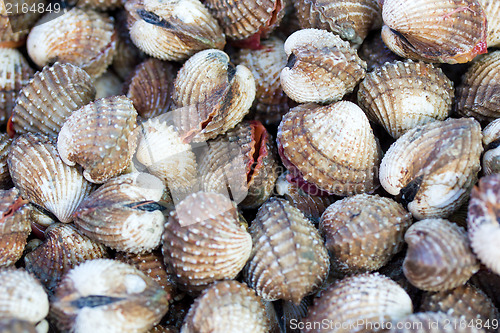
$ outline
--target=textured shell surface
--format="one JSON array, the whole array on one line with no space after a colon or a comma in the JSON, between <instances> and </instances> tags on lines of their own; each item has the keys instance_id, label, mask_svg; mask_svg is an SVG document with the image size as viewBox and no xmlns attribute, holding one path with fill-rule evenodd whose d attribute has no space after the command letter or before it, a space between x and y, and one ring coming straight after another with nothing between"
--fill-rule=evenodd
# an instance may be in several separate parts
<instances>
[{"instance_id":1,"label":"textured shell surface","mask_svg":"<svg viewBox=\"0 0 500 333\"><path fill-rule=\"evenodd\" d=\"M387 62L394 62L402 59L388 48L383 41L380 33L372 32L374 33L369 34L359 49L358 52L359 57L367 63L367 71L370 72L383 65Z\"/></svg>"},{"instance_id":2,"label":"textured shell surface","mask_svg":"<svg viewBox=\"0 0 500 333\"><path fill-rule=\"evenodd\" d=\"M267 300L283 299L298 304L305 296L314 292L321 286L328 276L329 268L329 257L323 241L317 230L310 221L305 218L303 214L284 199L271 198L260 207L256 217L249 229L254 245L251 255L244 272L246 282L258 295Z\"/></svg>"},{"instance_id":3,"label":"textured shell surface","mask_svg":"<svg viewBox=\"0 0 500 333\"><path fill-rule=\"evenodd\" d=\"M12 183L10 175L8 168L7 160L12 142L12 140L7 133L1 133L0 136L0 189L9 189L12 187Z\"/></svg>"},{"instance_id":4,"label":"textured shell surface","mask_svg":"<svg viewBox=\"0 0 500 333\"><path fill-rule=\"evenodd\" d=\"M159 322L168 309L168 295L155 281L132 266L115 260L105 259L95 259L84 262L67 273L57 288L51 304L51 314L57 321L58 328L64 331L79 332L111 333L126 332L146 332Z\"/></svg>"},{"instance_id":5,"label":"textured shell surface","mask_svg":"<svg viewBox=\"0 0 500 333\"><path fill-rule=\"evenodd\" d=\"M52 213L62 222L68 222L72 220L72 215L82 200L92 191L93 187L76 168L66 165L60 157L54 140L42 135L28 133L19 137L13 142L8 159L9 170L16 188L18 189L22 197L46 209Z\"/></svg>"},{"instance_id":6,"label":"textured shell surface","mask_svg":"<svg viewBox=\"0 0 500 333\"><path fill-rule=\"evenodd\" d=\"M113 96L100 99L87 105L72 113L62 127L57 140L57 148L63 161L71 167L77 163L84 168L83 176L92 183L103 183L125 170L132 159L136 146L136 135L134 131L136 124L137 113L131 100L124 96Z\"/></svg>"},{"instance_id":7,"label":"textured shell surface","mask_svg":"<svg viewBox=\"0 0 500 333\"><path fill-rule=\"evenodd\" d=\"M28 53L33 62L42 67L56 61L73 64L80 67L94 78L103 74L112 60L116 47L116 34L113 23L113 19L105 14L101 14L89 9L72 8L63 15L53 12L48 13L40 20L40 24L31 30L26 43Z\"/></svg>"},{"instance_id":8,"label":"textured shell surface","mask_svg":"<svg viewBox=\"0 0 500 333\"><path fill-rule=\"evenodd\" d=\"M199 0L135 0L126 2L125 7L131 17L129 21L130 36L135 45L146 53L156 58L164 60L181 61L188 58L197 52L206 49L223 49L225 44L225 36L216 20Z\"/></svg>"},{"instance_id":9,"label":"textured shell surface","mask_svg":"<svg viewBox=\"0 0 500 333\"><path fill-rule=\"evenodd\" d=\"M135 172L113 178L100 187L83 201L73 215L75 223L80 231L88 237L96 241L119 251L138 253L152 250L158 246L163 232L164 218L161 207L157 202L161 199L165 187L160 179L150 174Z\"/></svg>"},{"instance_id":10,"label":"textured shell surface","mask_svg":"<svg viewBox=\"0 0 500 333\"><path fill-rule=\"evenodd\" d=\"M39 8L40 5L46 6L46 0L12 0L14 1L0 3L0 48L16 48L23 45L30 30L35 24L37 20L42 14L44 10L31 10L23 11L22 8Z\"/></svg>"},{"instance_id":11,"label":"textured shell surface","mask_svg":"<svg viewBox=\"0 0 500 333\"><path fill-rule=\"evenodd\" d=\"M382 30L382 37L389 48L400 56L417 60L424 60L430 62L443 62L452 64L468 62L478 55L487 52L487 20L485 12L478 0L448 0L440 1L416 0L409 3L404 0L383 0L382 15L384 23Z\"/></svg>"},{"instance_id":12,"label":"textured shell surface","mask_svg":"<svg viewBox=\"0 0 500 333\"><path fill-rule=\"evenodd\" d=\"M443 291L452 289L465 284L473 274L479 270L479 264L470 247L466 231L454 223L441 219L426 219L415 223L405 233L405 240L408 245L408 250L403 265L403 271L409 282L420 289L428 291Z\"/></svg>"},{"instance_id":13,"label":"textured shell surface","mask_svg":"<svg viewBox=\"0 0 500 333\"><path fill-rule=\"evenodd\" d=\"M487 19L488 32L487 39L487 47L496 47L500 46L500 2L493 0L477 0L482 6L486 15Z\"/></svg>"},{"instance_id":14,"label":"textured shell surface","mask_svg":"<svg viewBox=\"0 0 500 333\"><path fill-rule=\"evenodd\" d=\"M22 134L30 132L41 133L50 136L57 136L61 128L66 120L72 112L87 104L95 98L96 91L91 78L85 71L78 67L71 64L56 63L52 66L47 66L41 71L35 74L33 78L19 93L12 115L12 124L14 129L17 134Z\"/></svg>"},{"instance_id":15,"label":"textured shell surface","mask_svg":"<svg viewBox=\"0 0 500 333\"><path fill-rule=\"evenodd\" d=\"M406 292L395 282L385 276L376 273L372 274L363 274L345 278L331 286L314 300L314 304L309 308L308 315L303 321L305 325L304 333L321 332L356 332L363 331L368 324L373 323L381 324L399 319L412 313L413 309L412 301ZM324 320L333 321L332 325L326 330L319 330L314 328L314 323ZM363 321L365 325L355 325L359 321Z\"/></svg>"},{"instance_id":16,"label":"textured shell surface","mask_svg":"<svg viewBox=\"0 0 500 333\"><path fill-rule=\"evenodd\" d=\"M350 195L358 193L369 192L374 189L377 176L377 168L381 157L381 153L367 117L361 109L353 103L346 101L341 101L331 105L321 106L310 104L305 104L291 109L283 118L278 129L277 139L278 145L278 151L285 167L290 171L290 178L308 193L315 195L326 192L338 195Z\"/></svg>"},{"instance_id":17,"label":"textured shell surface","mask_svg":"<svg viewBox=\"0 0 500 333\"><path fill-rule=\"evenodd\" d=\"M266 310L260 297L256 296L253 290L247 287L246 285L236 281L222 281L214 283L211 287L204 290L200 296L195 301L191 307L186 317L181 331L185 333L212 332L264 333L269 332L270 326L269 320L266 315Z\"/></svg>"},{"instance_id":18,"label":"textured shell surface","mask_svg":"<svg viewBox=\"0 0 500 333\"><path fill-rule=\"evenodd\" d=\"M180 288L193 293L200 291L210 284L217 280L234 279L244 266L250 255L252 248L252 238L246 229L245 223L240 220L236 205L225 196L217 193L198 192L188 196L178 204L165 225L165 232L162 239L162 250L166 266L170 267Z\"/></svg>"},{"instance_id":19,"label":"textured shell surface","mask_svg":"<svg viewBox=\"0 0 500 333\"><path fill-rule=\"evenodd\" d=\"M312 303L312 300L309 298L304 298L298 306L295 303L287 301L282 301L282 308L283 314L282 316L284 324L284 333L300 333L300 328L296 327L294 322L300 322L307 315L308 309Z\"/></svg>"},{"instance_id":20,"label":"textured shell surface","mask_svg":"<svg viewBox=\"0 0 500 333\"><path fill-rule=\"evenodd\" d=\"M462 118L460 119L449 119L445 121L435 121L425 125L418 126L408 131L393 144L385 154L380 167L379 179L381 184L386 191L393 195L399 195L403 202L408 203L408 209L416 219L439 217L443 218L450 215L467 201L471 189L477 179L477 174L480 169L480 157L482 150L480 125L473 118Z\"/></svg>"},{"instance_id":21,"label":"textured shell surface","mask_svg":"<svg viewBox=\"0 0 500 333\"><path fill-rule=\"evenodd\" d=\"M339 100L346 94L352 92L359 81L365 77L367 64L358 57L356 50L350 47L349 43L344 41L338 36L328 31L316 29L302 29L289 36L285 41L284 48L288 58L287 65L281 70L280 79L283 90L290 98L299 103L308 102L329 103Z\"/></svg>"},{"instance_id":22,"label":"textured shell surface","mask_svg":"<svg viewBox=\"0 0 500 333\"><path fill-rule=\"evenodd\" d=\"M447 118L451 111L454 94L453 84L440 69L430 64L408 60L387 63L367 74L364 80L360 83L357 95L359 104L371 120L381 124L392 137L398 138L408 130L419 125L425 124L434 120L443 120Z\"/></svg>"},{"instance_id":23,"label":"textured shell surface","mask_svg":"<svg viewBox=\"0 0 500 333\"><path fill-rule=\"evenodd\" d=\"M485 152L483 156L482 162L483 170L486 176L487 175L496 173L500 173L500 119L496 119L490 123L484 128L483 133L483 144L485 147Z\"/></svg>"},{"instance_id":24,"label":"textured shell surface","mask_svg":"<svg viewBox=\"0 0 500 333\"><path fill-rule=\"evenodd\" d=\"M116 96L121 94L123 89L122 85L123 85L121 78L110 70L107 70L106 72L93 81L96 89L96 99L99 99L107 97Z\"/></svg>"},{"instance_id":25,"label":"textured shell surface","mask_svg":"<svg viewBox=\"0 0 500 333\"><path fill-rule=\"evenodd\" d=\"M454 316L440 312L419 312L410 315L397 322L394 322L392 328L387 332L392 333L481 333L485 332L482 328L477 328L473 325L456 326L448 324L458 321Z\"/></svg>"}]
</instances>

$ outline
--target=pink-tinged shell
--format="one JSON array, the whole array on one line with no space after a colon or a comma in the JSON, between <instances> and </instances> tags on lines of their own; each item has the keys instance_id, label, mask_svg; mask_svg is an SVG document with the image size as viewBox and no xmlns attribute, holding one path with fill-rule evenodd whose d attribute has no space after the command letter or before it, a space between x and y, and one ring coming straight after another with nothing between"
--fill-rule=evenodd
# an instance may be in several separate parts
<instances>
[{"instance_id":1,"label":"pink-tinged shell","mask_svg":"<svg viewBox=\"0 0 500 333\"><path fill-rule=\"evenodd\" d=\"M0 2L0 48L16 48L23 45L30 30L35 24L40 16L43 14L43 10L35 10L41 6L42 4L44 9L47 5L47 1L43 0L13 0L11 1Z\"/></svg>"},{"instance_id":2,"label":"pink-tinged shell","mask_svg":"<svg viewBox=\"0 0 500 333\"><path fill-rule=\"evenodd\" d=\"M46 209L52 213L62 222L66 223L72 220L72 215L80 203L93 189L93 185L86 181L77 168L66 165L61 159L57 151L54 140L42 135L28 133L19 137L13 142L8 159L9 170L16 188L18 189L22 197Z\"/></svg>"},{"instance_id":3,"label":"pink-tinged shell","mask_svg":"<svg viewBox=\"0 0 500 333\"><path fill-rule=\"evenodd\" d=\"M493 0L477 0L482 6L487 18L487 25L488 29L487 44L488 47L500 47L500 2Z\"/></svg>"},{"instance_id":4,"label":"pink-tinged shell","mask_svg":"<svg viewBox=\"0 0 500 333\"><path fill-rule=\"evenodd\" d=\"M359 104L371 120L383 126L389 134L395 138L399 137L411 128L428 123L435 120L443 120L447 118L451 111L454 94L453 84L440 69L430 64L408 60L404 62L399 61L392 63L387 63L367 74L364 80L360 83L357 95Z\"/></svg>"},{"instance_id":5,"label":"pink-tinged shell","mask_svg":"<svg viewBox=\"0 0 500 333\"><path fill-rule=\"evenodd\" d=\"M404 273L409 282L420 289L428 291L444 291L458 287L466 283L472 275L479 270L479 264L470 247L466 232L463 228L449 221L440 219L427 219L414 223L405 234L405 240L408 245L408 249L403 266Z\"/></svg>"},{"instance_id":6,"label":"pink-tinged shell","mask_svg":"<svg viewBox=\"0 0 500 333\"><path fill-rule=\"evenodd\" d=\"M403 0L383 0L382 15L384 23L382 30L382 37L389 48L400 56L417 60L424 60L429 62L462 63L470 61L478 54L486 53L487 21L486 15L478 0L444 0L440 1L418 0L410 2Z\"/></svg>"},{"instance_id":7,"label":"pink-tinged shell","mask_svg":"<svg viewBox=\"0 0 500 333\"><path fill-rule=\"evenodd\" d=\"M302 29L289 36L285 42L284 48L288 58L288 62L281 72L280 79L283 90L292 100L301 103L308 102L329 103L340 100L346 94L352 92L356 85L366 75L366 63L358 57L356 50L338 36L325 30L311 29Z\"/></svg>"},{"instance_id":8,"label":"pink-tinged shell","mask_svg":"<svg viewBox=\"0 0 500 333\"><path fill-rule=\"evenodd\" d=\"M398 139L387 151L380 166L379 179L384 189L392 195L399 195L403 201L408 204L408 209L416 219L433 218L443 218L449 216L468 200L469 193L477 179L477 174L480 169L480 157L482 150L480 125L473 118L463 118L459 119L449 119L445 121L436 121L411 129Z\"/></svg>"},{"instance_id":9,"label":"pink-tinged shell","mask_svg":"<svg viewBox=\"0 0 500 333\"><path fill-rule=\"evenodd\" d=\"M305 104L292 109L285 115L278 129L277 139L278 145L278 151L285 167L290 171L290 180L298 184L302 189L311 194L316 195L327 192L338 195L350 195L360 193L369 192L374 189L377 176L377 170L381 153L367 117L357 105L346 101L341 101L334 104L325 106L319 106L312 104Z\"/></svg>"},{"instance_id":10,"label":"pink-tinged shell","mask_svg":"<svg viewBox=\"0 0 500 333\"><path fill-rule=\"evenodd\" d=\"M496 173L500 173L500 119L498 119L493 121L484 128L483 133L483 144L485 147L485 152L483 156L482 163L484 174L487 175Z\"/></svg>"},{"instance_id":11,"label":"pink-tinged shell","mask_svg":"<svg viewBox=\"0 0 500 333\"><path fill-rule=\"evenodd\" d=\"M77 163L84 168L83 174L86 179L94 183L103 183L124 171L132 159L136 146L136 135L134 131L136 124L137 113L130 99L124 96L114 96L97 100L74 112L70 115L62 127L57 140L57 148L63 161L71 167Z\"/></svg>"},{"instance_id":12,"label":"pink-tinged shell","mask_svg":"<svg viewBox=\"0 0 500 333\"><path fill-rule=\"evenodd\" d=\"M12 183L10 175L8 168L7 160L12 142L12 139L5 133L1 133L0 136L0 189L8 189L12 187Z\"/></svg>"},{"instance_id":13,"label":"pink-tinged shell","mask_svg":"<svg viewBox=\"0 0 500 333\"><path fill-rule=\"evenodd\" d=\"M410 315L397 322L394 322L388 333L484 333L485 331L480 328L476 328L476 325L461 325L457 318L451 315L440 312L419 312Z\"/></svg>"}]
</instances>

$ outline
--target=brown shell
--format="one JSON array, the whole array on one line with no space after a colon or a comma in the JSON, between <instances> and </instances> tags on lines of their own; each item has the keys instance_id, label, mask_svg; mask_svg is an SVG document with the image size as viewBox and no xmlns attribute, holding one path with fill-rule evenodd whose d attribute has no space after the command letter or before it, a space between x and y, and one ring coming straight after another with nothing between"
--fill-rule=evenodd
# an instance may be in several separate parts
<instances>
[{"instance_id":1,"label":"brown shell","mask_svg":"<svg viewBox=\"0 0 500 333\"><path fill-rule=\"evenodd\" d=\"M57 136L66 119L74 111L87 104L95 98L96 91L91 78L85 71L73 65L68 64L57 63L50 67L46 67L40 72L36 73L34 77L20 92L12 113L12 120L13 128L17 134L22 134L30 132L41 133L50 136Z\"/></svg>"},{"instance_id":2,"label":"brown shell","mask_svg":"<svg viewBox=\"0 0 500 333\"><path fill-rule=\"evenodd\" d=\"M479 265L469 246L469 241L466 233L464 229L449 221L440 219L427 219L415 223L409 228L405 235L405 240L409 246L403 266L404 273L406 277L412 284L420 289L428 291L443 291L452 289L460 286L466 283L472 275L478 271Z\"/></svg>"},{"instance_id":3,"label":"brown shell","mask_svg":"<svg viewBox=\"0 0 500 333\"><path fill-rule=\"evenodd\" d=\"M488 33L487 40L487 47L500 47L500 3L495 0L477 0L482 6L487 18Z\"/></svg>"},{"instance_id":4,"label":"brown shell","mask_svg":"<svg viewBox=\"0 0 500 333\"><path fill-rule=\"evenodd\" d=\"M440 312L420 312L418 313L412 314L394 323L388 333L482 333L485 331L474 326L476 325L469 325L469 323L459 322L454 316Z\"/></svg>"},{"instance_id":5,"label":"brown shell","mask_svg":"<svg viewBox=\"0 0 500 333\"><path fill-rule=\"evenodd\" d=\"M494 273L488 269L483 265L480 270L470 279L471 283L478 287L487 294L490 299L491 299L498 309L500 309L500 275Z\"/></svg>"},{"instance_id":6,"label":"brown shell","mask_svg":"<svg viewBox=\"0 0 500 333\"><path fill-rule=\"evenodd\" d=\"M469 192L477 179L477 174L480 169L480 157L482 150L480 124L471 118L449 119L445 121L435 121L428 124L416 127L408 131L393 144L386 153L380 166L379 180L386 191L393 195L399 195L404 202L408 204L408 209L416 219L433 218L443 218L450 215L466 202Z\"/></svg>"},{"instance_id":7,"label":"brown shell","mask_svg":"<svg viewBox=\"0 0 500 333\"><path fill-rule=\"evenodd\" d=\"M284 48L289 60L280 75L280 81L284 92L293 100L300 103L307 102L330 103L341 99L346 94L352 92L357 83L366 75L366 63L358 57L356 50L350 47L349 43L345 42L338 36L324 30L312 29L302 29L289 36L285 42Z\"/></svg>"},{"instance_id":8,"label":"brown shell","mask_svg":"<svg viewBox=\"0 0 500 333\"><path fill-rule=\"evenodd\" d=\"M136 146L136 138L134 132L137 114L131 100L124 96L112 96L114 97L103 98L89 104L72 113L65 122L58 136L57 148L63 161L71 167L77 163L85 169L83 173L86 179L94 183L103 183L125 170L132 159Z\"/></svg>"},{"instance_id":9,"label":"brown shell","mask_svg":"<svg viewBox=\"0 0 500 333\"><path fill-rule=\"evenodd\" d=\"M4 133L0 133L0 189L8 189L12 187L12 183L10 175L8 168L7 160L12 142L12 139L9 138L8 134Z\"/></svg>"},{"instance_id":10,"label":"brown shell","mask_svg":"<svg viewBox=\"0 0 500 333\"><path fill-rule=\"evenodd\" d=\"M272 198L260 207L256 217L249 230L254 244L251 255L244 272L247 284L255 290L257 294L267 300L281 299L300 303L303 297L316 291L327 278L329 270L329 259L327 251L317 230L310 221L306 219L302 213L283 199Z\"/></svg>"},{"instance_id":11,"label":"brown shell","mask_svg":"<svg viewBox=\"0 0 500 333\"><path fill-rule=\"evenodd\" d=\"M408 60L404 62L400 61L385 64L366 75L365 79L360 83L357 95L359 104L371 120L382 125L391 136L398 138L408 130L414 127L436 120L445 120L451 111L454 94L453 84L440 69L430 64Z\"/></svg>"},{"instance_id":12,"label":"brown shell","mask_svg":"<svg viewBox=\"0 0 500 333\"><path fill-rule=\"evenodd\" d=\"M483 156L482 163L483 170L485 175L500 173L500 119L496 119L487 125L483 130L483 144L485 147L485 152Z\"/></svg>"},{"instance_id":13,"label":"brown shell","mask_svg":"<svg viewBox=\"0 0 500 333\"><path fill-rule=\"evenodd\" d=\"M358 51L359 57L367 63L367 71L370 72L383 65L387 62L394 62L402 59L388 48L383 41L380 33L376 33L374 32L367 36L363 43Z\"/></svg>"},{"instance_id":14,"label":"brown shell","mask_svg":"<svg viewBox=\"0 0 500 333\"><path fill-rule=\"evenodd\" d=\"M34 26L38 19L42 15L43 10L32 10L35 8L41 8L37 6L43 5L44 10L48 2L44 0L12 0L8 1L0 2L0 48L15 48L23 45L30 29Z\"/></svg>"},{"instance_id":15,"label":"brown shell","mask_svg":"<svg viewBox=\"0 0 500 333\"><path fill-rule=\"evenodd\" d=\"M299 327L294 327L296 323L301 322L303 318L307 315L308 309L313 302L308 298L304 298L301 303L297 305L292 302L284 301L281 302L283 314L282 317L284 324L283 323L284 329L284 333L300 333Z\"/></svg>"},{"instance_id":16,"label":"brown shell","mask_svg":"<svg viewBox=\"0 0 500 333\"><path fill-rule=\"evenodd\" d=\"M445 0L441 1L415 0L409 3L405 0L384 0L382 10L384 25L382 29L382 37L389 48L397 54L403 57L415 60L424 60L429 62L464 63L469 61L479 54L486 53L487 21L486 15L478 0Z\"/></svg>"}]
</instances>

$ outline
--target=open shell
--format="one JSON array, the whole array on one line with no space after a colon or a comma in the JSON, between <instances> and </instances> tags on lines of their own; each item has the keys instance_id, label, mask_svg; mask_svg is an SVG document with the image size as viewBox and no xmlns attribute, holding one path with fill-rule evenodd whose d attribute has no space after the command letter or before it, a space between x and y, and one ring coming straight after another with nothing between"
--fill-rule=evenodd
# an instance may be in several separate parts
<instances>
[{"instance_id":1,"label":"open shell","mask_svg":"<svg viewBox=\"0 0 500 333\"><path fill-rule=\"evenodd\" d=\"M482 164L485 175L500 173L500 119L497 119L486 126L483 131L483 143L485 147L485 152L483 156Z\"/></svg>"}]
</instances>

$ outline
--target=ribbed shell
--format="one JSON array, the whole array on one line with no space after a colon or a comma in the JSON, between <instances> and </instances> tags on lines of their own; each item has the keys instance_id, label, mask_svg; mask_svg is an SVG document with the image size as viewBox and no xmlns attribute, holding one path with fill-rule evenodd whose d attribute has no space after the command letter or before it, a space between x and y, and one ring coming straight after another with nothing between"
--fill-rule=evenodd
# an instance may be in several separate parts
<instances>
[{"instance_id":1,"label":"ribbed shell","mask_svg":"<svg viewBox=\"0 0 500 333\"><path fill-rule=\"evenodd\" d=\"M132 266L115 260L105 259L97 259L84 262L67 273L57 288L51 304L51 313L59 329L65 332L87 332L91 331L97 333L146 332L159 322L168 309L168 295L156 282Z\"/></svg>"},{"instance_id":2,"label":"ribbed shell","mask_svg":"<svg viewBox=\"0 0 500 333\"><path fill-rule=\"evenodd\" d=\"M375 273L352 276L344 279L331 286L316 299L313 306L309 307L308 315L303 321L306 326L304 333L321 332L317 329L307 328L308 324L312 327L315 322L321 322L325 320L333 322L327 331L333 333L364 331L371 323L380 325L398 319L412 313L413 308L411 300L407 293L396 283L387 277ZM363 325L355 325L359 321L363 321Z\"/></svg>"},{"instance_id":3,"label":"ribbed shell","mask_svg":"<svg viewBox=\"0 0 500 333\"><path fill-rule=\"evenodd\" d=\"M160 207L157 203L161 198L165 187L159 179L150 174L134 172L113 178L100 187L83 201L74 214L74 221L80 231L88 237L96 241L119 251L138 253L152 250L158 246L163 232L164 217Z\"/></svg>"},{"instance_id":4,"label":"ribbed shell","mask_svg":"<svg viewBox=\"0 0 500 333\"><path fill-rule=\"evenodd\" d=\"M4 133L0 133L0 189L9 189L12 183L10 175L8 168L7 160L12 142L12 139L10 139L8 134Z\"/></svg>"},{"instance_id":5,"label":"ribbed shell","mask_svg":"<svg viewBox=\"0 0 500 333\"><path fill-rule=\"evenodd\" d=\"M223 49L225 44L225 37L215 18L211 15L206 7L198 0L172 0L168 1L154 0L134 0L126 2L125 7L130 15L129 22L130 36L135 45L146 53L158 59L165 60L181 61L204 49Z\"/></svg>"},{"instance_id":6,"label":"ribbed shell","mask_svg":"<svg viewBox=\"0 0 500 333\"><path fill-rule=\"evenodd\" d=\"M461 322L451 315L446 314L442 312L420 312L418 313L412 314L402 319L398 323L394 322L388 333L483 333L483 330L474 326L475 322L472 322L470 326L468 322Z\"/></svg>"},{"instance_id":7,"label":"ribbed shell","mask_svg":"<svg viewBox=\"0 0 500 333\"><path fill-rule=\"evenodd\" d=\"M379 177L381 184L387 192L393 195L400 195L402 200L408 204L408 209L415 218L419 219L449 216L467 200L469 192L477 179L477 174L480 169L480 156L482 151L480 126L476 121L470 118L450 119L444 121L436 121L409 130L392 145L386 153L381 163Z\"/></svg>"},{"instance_id":8,"label":"ribbed shell","mask_svg":"<svg viewBox=\"0 0 500 333\"><path fill-rule=\"evenodd\" d=\"M257 294L267 300L283 299L298 304L307 295L317 291L326 279L329 271L329 257L323 241L317 230L310 221L306 219L302 213L283 199L272 198L260 207L256 217L249 230L254 244L251 255L244 272L247 284L255 290Z\"/></svg>"},{"instance_id":9,"label":"ribbed shell","mask_svg":"<svg viewBox=\"0 0 500 333\"><path fill-rule=\"evenodd\" d=\"M116 46L116 35L113 24L113 19L105 14L101 14L89 9L72 8L62 15L52 12L47 14L41 19L44 23L36 26L31 30L26 43L28 53L30 57L38 66L42 67L56 61L73 64L80 67L94 78L101 75L112 61Z\"/></svg>"},{"instance_id":10,"label":"ribbed shell","mask_svg":"<svg viewBox=\"0 0 500 333\"><path fill-rule=\"evenodd\" d=\"M125 170L132 159L136 146L136 138L134 132L137 114L131 100L124 96L114 96L97 100L72 113L62 127L57 139L57 148L63 161L71 167L77 163L84 168L83 174L86 179L94 183L103 183Z\"/></svg>"},{"instance_id":11,"label":"ribbed shell","mask_svg":"<svg viewBox=\"0 0 500 333\"><path fill-rule=\"evenodd\" d=\"M280 156L285 166L300 185L304 180L309 183L303 188L311 194L318 194L317 189L338 195L349 195L372 191L375 186L380 155L378 144L366 116L358 106L350 102L342 101L323 107L311 104L302 105L292 109L283 118L278 129L277 139Z\"/></svg>"},{"instance_id":12,"label":"ribbed shell","mask_svg":"<svg viewBox=\"0 0 500 333\"><path fill-rule=\"evenodd\" d=\"M486 120L491 121L500 117L500 87L498 83L500 80L500 51L496 51L481 57L471 65L463 78L462 83L457 88L455 110L460 114L464 116L472 116L479 120Z\"/></svg>"},{"instance_id":13,"label":"ribbed shell","mask_svg":"<svg viewBox=\"0 0 500 333\"><path fill-rule=\"evenodd\" d=\"M361 194L335 202L327 208L321 218L319 229L326 241L326 247L330 252L332 267L344 273L353 273L377 270L386 264L393 256L401 250L404 244L404 234L412 222L411 215L399 204L392 199L381 197L377 195Z\"/></svg>"},{"instance_id":14,"label":"ribbed shell","mask_svg":"<svg viewBox=\"0 0 500 333\"><path fill-rule=\"evenodd\" d=\"M61 159L54 141L42 135L28 133L19 137L13 142L8 159L9 170L15 185L22 197L46 209L52 213L62 222L68 222L72 221L72 215L82 200L93 190L93 186L88 182L76 168L66 165Z\"/></svg>"},{"instance_id":15,"label":"ribbed shell","mask_svg":"<svg viewBox=\"0 0 500 333\"><path fill-rule=\"evenodd\" d=\"M17 134L23 134L29 132L33 132L40 133L51 136L57 136L67 117L74 111L87 104L95 98L96 91L91 78L85 71L73 65L67 64L57 63L50 67L46 67L40 72L36 73L34 77L20 92L12 116L12 122L14 129Z\"/></svg>"},{"instance_id":16,"label":"ribbed shell","mask_svg":"<svg viewBox=\"0 0 500 333\"><path fill-rule=\"evenodd\" d=\"M26 205L27 201L20 197L19 192L15 187L9 190L0 190L0 267L10 266L16 263L21 257L31 230L30 222L28 218L29 210L28 206Z\"/></svg>"},{"instance_id":17,"label":"ribbed shell","mask_svg":"<svg viewBox=\"0 0 500 333\"><path fill-rule=\"evenodd\" d=\"M381 37L380 33L371 33L365 40L358 51L359 57L367 63L367 71L370 72L374 70L379 67L383 66L387 62L394 62L402 58L394 53L386 46Z\"/></svg>"},{"instance_id":18,"label":"ribbed shell","mask_svg":"<svg viewBox=\"0 0 500 333\"><path fill-rule=\"evenodd\" d=\"M183 201L176 205L176 210L172 213L165 226L165 232L163 236L162 250L165 264L170 267L175 275L174 278L180 287L194 293L200 291L213 282L219 280L235 278L248 260L252 247L252 239L244 224L240 219L235 205L226 197L220 194L199 192L186 197Z\"/></svg>"},{"instance_id":19,"label":"ribbed shell","mask_svg":"<svg viewBox=\"0 0 500 333\"><path fill-rule=\"evenodd\" d=\"M483 144L485 147L485 152L483 156L482 163L483 170L485 175L500 173L500 119L498 119L493 121L486 126L483 131Z\"/></svg>"},{"instance_id":20,"label":"ribbed shell","mask_svg":"<svg viewBox=\"0 0 500 333\"><path fill-rule=\"evenodd\" d=\"M182 329L182 333L215 332L261 333L268 333L270 328L269 320L266 316L266 311L263 302L252 290L242 283L235 281L222 281L216 283L204 291L195 301L191 307L185 319Z\"/></svg>"},{"instance_id":21,"label":"ribbed shell","mask_svg":"<svg viewBox=\"0 0 500 333\"><path fill-rule=\"evenodd\" d=\"M285 42L284 48L288 58L288 62L281 72L280 79L283 90L290 98L299 103L307 102L330 103L341 99L346 94L352 92L357 83L366 75L366 63L358 57L355 49L351 48L349 44L333 33L316 29L302 29L289 36Z\"/></svg>"},{"instance_id":22,"label":"ribbed shell","mask_svg":"<svg viewBox=\"0 0 500 333\"><path fill-rule=\"evenodd\" d=\"M358 103L371 120L382 125L391 136L398 138L408 130L419 125L425 124L434 120L443 120L447 118L451 110L454 96L453 84L440 69L430 64L408 60L404 62L400 61L388 63L367 74L364 80L360 83L358 93Z\"/></svg>"},{"instance_id":23,"label":"ribbed shell","mask_svg":"<svg viewBox=\"0 0 500 333\"><path fill-rule=\"evenodd\" d=\"M445 0L441 1L423 0L417 0L409 2L405 0L383 0L382 14L384 25L382 29L382 37L389 48L400 56L417 60L424 60L429 62L462 63L470 61L477 55L487 52L486 45L487 30L486 15L478 0Z\"/></svg>"},{"instance_id":24,"label":"ribbed shell","mask_svg":"<svg viewBox=\"0 0 500 333\"><path fill-rule=\"evenodd\" d=\"M308 309L312 302L309 298L305 298L298 306L292 302L284 301L281 302L283 314L282 316L284 328L284 333L300 333L300 329L297 328L293 329L294 323L300 322L307 315Z\"/></svg>"},{"instance_id":25,"label":"ribbed shell","mask_svg":"<svg viewBox=\"0 0 500 333\"><path fill-rule=\"evenodd\" d=\"M73 224L61 224L57 223L50 226L46 229L44 242L32 251L26 254L24 259L26 270L31 273L41 281L49 290L53 290L66 272L83 262L87 260L109 257L104 246L93 241L80 233Z\"/></svg>"},{"instance_id":26,"label":"ribbed shell","mask_svg":"<svg viewBox=\"0 0 500 333\"><path fill-rule=\"evenodd\" d=\"M248 113L256 94L255 81L251 71L243 65L234 66L230 62L229 56L222 51L213 49L199 52L188 60L179 71L176 78L173 99L176 106L181 109L174 110L173 120L185 142L192 140L196 142L214 138L232 128Z\"/></svg>"},{"instance_id":27,"label":"ribbed shell","mask_svg":"<svg viewBox=\"0 0 500 333\"><path fill-rule=\"evenodd\" d=\"M0 2L0 48L16 48L23 45L30 29L34 26L38 19L43 13L44 10L47 5L47 1L43 0L13 0L13 1ZM42 10L37 10L39 5L43 5Z\"/></svg>"},{"instance_id":28,"label":"ribbed shell","mask_svg":"<svg viewBox=\"0 0 500 333\"><path fill-rule=\"evenodd\" d=\"M500 2L493 0L477 0L482 6L487 18L488 34L487 39L487 43L488 47L496 47L500 46Z\"/></svg>"},{"instance_id":29,"label":"ribbed shell","mask_svg":"<svg viewBox=\"0 0 500 333\"><path fill-rule=\"evenodd\" d=\"M469 245L467 234L464 229L449 221L440 219L427 219L415 223L409 228L405 235L405 240L408 245L408 249L403 266L404 273L406 277L412 284L420 289L428 291L443 291L452 289L460 286L466 283L472 275L478 271L479 265Z\"/></svg>"}]
</instances>

